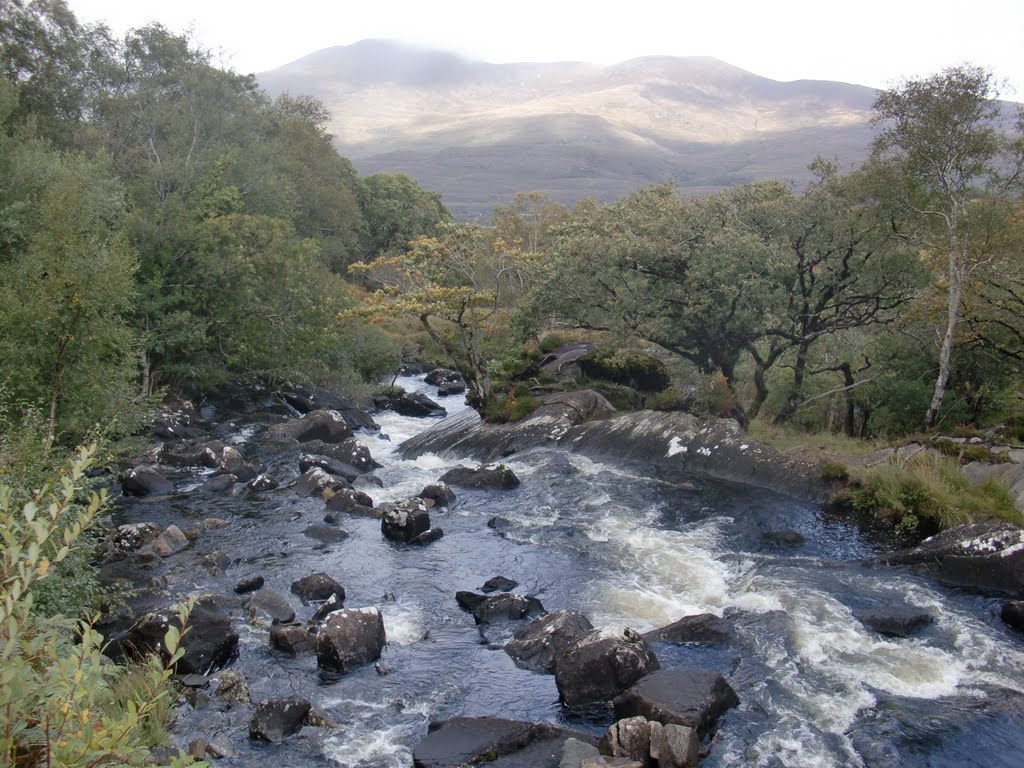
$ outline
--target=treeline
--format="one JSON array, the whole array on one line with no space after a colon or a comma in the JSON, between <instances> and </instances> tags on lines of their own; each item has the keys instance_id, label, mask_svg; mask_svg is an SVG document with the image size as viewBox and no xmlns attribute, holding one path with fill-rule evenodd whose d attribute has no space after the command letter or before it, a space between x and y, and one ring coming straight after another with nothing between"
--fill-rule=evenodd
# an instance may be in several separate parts
<instances>
[{"instance_id":1,"label":"treeline","mask_svg":"<svg viewBox=\"0 0 1024 768\"><path fill-rule=\"evenodd\" d=\"M398 365L400 347L393 339L360 319L338 321L338 314L358 303L358 291L343 278L347 265L432 232L451 217L439 199L400 174L362 178L334 149L324 127L327 115L319 103L302 97L268 97L251 77L222 68L186 38L153 24L115 41L104 28L81 25L61 0L0 0L0 377L0 402L8 415L28 409L43 414L48 442L76 440L95 423L132 428L132 405L163 389L207 389L243 372L336 385L375 380Z\"/></svg>"},{"instance_id":2,"label":"treeline","mask_svg":"<svg viewBox=\"0 0 1024 768\"><path fill-rule=\"evenodd\" d=\"M657 349L676 364L677 397L659 397L658 407L693 406L692 392L703 393L709 410L747 422L755 418L856 435L903 434L925 428L1018 418L1024 407L1021 370L1024 363L1024 113L994 100L994 77L986 71L966 65L880 93L875 105L876 140L868 162L843 170L838 160L815 159L811 184L800 190L771 179L704 196L683 198L672 186L648 187L606 206L587 199L571 211L539 194L518 195L510 206L496 209L493 227L452 226L439 236L418 238L404 253L357 267L387 286L361 307L364 314L412 314L466 376L478 405L524 392L523 359L510 352L514 343L536 342L550 332L585 331L614 348Z\"/></svg>"}]
</instances>

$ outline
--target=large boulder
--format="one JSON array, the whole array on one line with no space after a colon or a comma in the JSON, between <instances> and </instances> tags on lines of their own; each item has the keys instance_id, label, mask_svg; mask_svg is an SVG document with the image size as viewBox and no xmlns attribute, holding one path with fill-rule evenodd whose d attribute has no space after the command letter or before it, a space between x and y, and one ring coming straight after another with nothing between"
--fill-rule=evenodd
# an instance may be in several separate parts
<instances>
[{"instance_id":1,"label":"large boulder","mask_svg":"<svg viewBox=\"0 0 1024 768\"><path fill-rule=\"evenodd\" d=\"M630 628L607 627L594 630L579 638L555 659L554 668L556 683L562 702L569 707L608 701L650 673L661 668L658 659L645 639Z\"/></svg>"},{"instance_id":2,"label":"large boulder","mask_svg":"<svg viewBox=\"0 0 1024 768\"><path fill-rule=\"evenodd\" d=\"M560 610L542 616L516 631L512 640L505 645L504 649L517 665L537 672L554 673L555 659L579 638L593 630L591 622L582 614L569 610Z\"/></svg>"},{"instance_id":3,"label":"large boulder","mask_svg":"<svg viewBox=\"0 0 1024 768\"><path fill-rule=\"evenodd\" d=\"M369 472L382 465L374 460L368 448L355 437L351 437L338 443L327 443L320 440L307 441L303 446L307 454L326 457L353 468L359 473Z\"/></svg>"},{"instance_id":4,"label":"large boulder","mask_svg":"<svg viewBox=\"0 0 1024 768\"><path fill-rule=\"evenodd\" d=\"M331 577L323 572L314 572L293 582L289 590L301 599L303 604L307 605L311 602L325 601L334 596L343 603L346 595L344 587Z\"/></svg>"},{"instance_id":5,"label":"large boulder","mask_svg":"<svg viewBox=\"0 0 1024 768\"><path fill-rule=\"evenodd\" d=\"M656 766L660 768L697 768L699 757L700 736L693 728L672 724L666 725L640 717L620 719L612 725L601 739L599 749L602 755L631 761L640 766Z\"/></svg>"},{"instance_id":6,"label":"large boulder","mask_svg":"<svg viewBox=\"0 0 1024 768\"><path fill-rule=\"evenodd\" d=\"M385 630L381 613L377 608L343 609L331 613L323 627L318 632L316 645L318 667L331 672L346 673L356 666L370 663L379 659L386 640Z\"/></svg>"},{"instance_id":7,"label":"large boulder","mask_svg":"<svg viewBox=\"0 0 1024 768\"><path fill-rule=\"evenodd\" d=\"M202 442L186 441L164 444L160 453L160 459L162 463L174 466L217 468L220 462L220 457L225 447L223 443L215 440Z\"/></svg>"},{"instance_id":8,"label":"large boulder","mask_svg":"<svg viewBox=\"0 0 1024 768\"><path fill-rule=\"evenodd\" d=\"M339 490L349 488L349 483L344 479L331 474L320 467L315 466L308 469L293 483L292 488L301 497L320 496L326 497L332 495Z\"/></svg>"},{"instance_id":9,"label":"large boulder","mask_svg":"<svg viewBox=\"0 0 1024 768\"><path fill-rule=\"evenodd\" d=\"M453 382L463 380L463 376L455 370L439 367L428 372L424 378L425 382L433 386L439 386L446 382Z\"/></svg>"},{"instance_id":10,"label":"large boulder","mask_svg":"<svg viewBox=\"0 0 1024 768\"><path fill-rule=\"evenodd\" d=\"M298 412L304 414L319 410L332 410L341 414L345 421L353 430L360 429L375 431L379 429L379 425L363 410L348 398L319 387L306 387L286 382L278 388L277 394Z\"/></svg>"},{"instance_id":11,"label":"large boulder","mask_svg":"<svg viewBox=\"0 0 1024 768\"><path fill-rule=\"evenodd\" d=\"M671 379L668 369L663 361L653 355L636 350L626 350L603 347L588 352L578 358L576 362L584 375L590 378L608 381L643 392L658 392L669 386Z\"/></svg>"},{"instance_id":12,"label":"large boulder","mask_svg":"<svg viewBox=\"0 0 1024 768\"><path fill-rule=\"evenodd\" d=\"M398 396L384 394L374 395L374 405L380 410L391 410L401 415L412 417L436 417L448 415L446 409L422 393L404 393Z\"/></svg>"},{"instance_id":13,"label":"large boulder","mask_svg":"<svg viewBox=\"0 0 1024 768\"><path fill-rule=\"evenodd\" d=\"M249 724L249 739L273 743L279 743L286 737L300 730L312 706L309 701L295 697L281 699L266 699L258 702Z\"/></svg>"},{"instance_id":14,"label":"large boulder","mask_svg":"<svg viewBox=\"0 0 1024 768\"><path fill-rule=\"evenodd\" d=\"M329 522L337 522L337 513L348 513L365 517L378 517L378 512L374 507L373 499L364 492L351 488L338 488L331 493L326 505L329 513L324 519Z\"/></svg>"},{"instance_id":15,"label":"large boulder","mask_svg":"<svg viewBox=\"0 0 1024 768\"><path fill-rule=\"evenodd\" d=\"M440 482L463 487L479 489L497 489L508 490L516 487L521 483L513 471L501 463L496 466L482 465L476 468L461 466L456 467L448 471L440 477Z\"/></svg>"},{"instance_id":16,"label":"large boulder","mask_svg":"<svg viewBox=\"0 0 1024 768\"><path fill-rule=\"evenodd\" d=\"M274 590L264 587L253 594L245 601L244 608L251 623L258 624L274 624L292 622L295 618L295 613L286 599Z\"/></svg>"},{"instance_id":17,"label":"large boulder","mask_svg":"<svg viewBox=\"0 0 1024 768\"><path fill-rule=\"evenodd\" d=\"M436 506L450 507L456 499L456 495L446 483L440 482L425 486L423 490L420 492L419 497L426 500Z\"/></svg>"},{"instance_id":18,"label":"large boulder","mask_svg":"<svg viewBox=\"0 0 1024 768\"><path fill-rule=\"evenodd\" d=\"M158 525L151 522L142 522L121 525L116 528L112 537L112 542L115 549L121 552L133 552L152 542L160 535L161 531Z\"/></svg>"},{"instance_id":19,"label":"large boulder","mask_svg":"<svg viewBox=\"0 0 1024 768\"><path fill-rule=\"evenodd\" d=\"M348 483L353 483L362 471L349 464L330 457L310 454L302 454L299 459L299 471L305 473L314 468L318 468L327 473L343 479Z\"/></svg>"},{"instance_id":20,"label":"large boulder","mask_svg":"<svg viewBox=\"0 0 1024 768\"><path fill-rule=\"evenodd\" d=\"M906 638L922 627L934 622L934 616L926 609L906 605L902 606L888 606L856 610L852 614L865 626L881 634L892 637Z\"/></svg>"},{"instance_id":21,"label":"large boulder","mask_svg":"<svg viewBox=\"0 0 1024 768\"><path fill-rule=\"evenodd\" d=\"M217 468L221 473L233 475L238 481L247 482L256 478L260 472L257 466L247 463L240 452L235 448L231 446L227 446L222 450L219 463Z\"/></svg>"},{"instance_id":22,"label":"large boulder","mask_svg":"<svg viewBox=\"0 0 1024 768\"><path fill-rule=\"evenodd\" d=\"M281 624L271 628L269 639L271 647L291 656L299 656L313 653L316 647L316 638L308 629L297 624Z\"/></svg>"},{"instance_id":23,"label":"large boulder","mask_svg":"<svg viewBox=\"0 0 1024 768\"><path fill-rule=\"evenodd\" d=\"M162 557L168 557L185 549L189 543L188 539L185 535L177 526L172 524L162 531L151 544L154 552Z\"/></svg>"},{"instance_id":24,"label":"large boulder","mask_svg":"<svg viewBox=\"0 0 1024 768\"><path fill-rule=\"evenodd\" d=\"M295 440L301 443L317 440L330 444L340 443L353 436L353 432L344 419L341 413L333 410L317 410L308 413L297 419L273 425L268 429L266 435L269 440Z\"/></svg>"},{"instance_id":25,"label":"large boulder","mask_svg":"<svg viewBox=\"0 0 1024 768\"><path fill-rule=\"evenodd\" d=\"M174 667L179 674L206 674L227 664L237 651L239 636L231 628L230 618L218 605L213 595L204 595L197 598L188 619L188 631L181 639L180 646L185 652ZM181 623L175 606L144 615L130 628L114 638L114 650L129 658L142 657L158 651L167 660L169 655L163 640L168 629L172 625L182 630Z\"/></svg>"},{"instance_id":26,"label":"large boulder","mask_svg":"<svg viewBox=\"0 0 1024 768\"><path fill-rule=\"evenodd\" d=\"M1008 523L992 521L959 526L930 537L916 547L888 554L879 559L882 564L913 566L946 583L982 590L998 590L1018 596L1024 594L1024 529Z\"/></svg>"},{"instance_id":27,"label":"large boulder","mask_svg":"<svg viewBox=\"0 0 1024 768\"><path fill-rule=\"evenodd\" d=\"M1024 601L1020 600L1011 600L1004 603L1001 608L1000 612L1000 616L1004 623L1020 631L1024 631Z\"/></svg>"},{"instance_id":28,"label":"large boulder","mask_svg":"<svg viewBox=\"0 0 1024 768\"><path fill-rule=\"evenodd\" d=\"M422 499L415 498L396 502L383 508L381 518L381 532L385 538L404 543L410 543L419 536L427 532L431 527L429 515L425 504Z\"/></svg>"},{"instance_id":29,"label":"large boulder","mask_svg":"<svg viewBox=\"0 0 1024 768\"><path fill-rule=\"evenodd\" d=\"M120 480L123 493L134 496L159 495L171 493L174 487L172 482L165 477L157 466L149 465L141 465L128 470L121 475Z\"/></svg>"},{"instance_id":30,"label":"large boulder","mask_svg":"<svg viewBox=\"0 0 1024 768\"><path fill-rule=\"evenodd\" d=\"M643 636L650 642L660 642L677 644L692 643L700 643L713 644L729 642L733 633L733 624L727 618L719 617L713 614L704 613L684 617L673 623L647 633Z\"/></svg>"},{"instance_id":31,"label":"large boulder","mask_svg":"<svg viewBox=\"0 0 1024 768\"><path fill-rule=\"evenodd\" d=\"M723 712L739 704L738 697L726 680L716 671L671 669L654 671L641 679L627 691L616 697L614 703L616 717L621 719L640 716L664 724L674 724L690 727L704 735L712 729Z\"/></svg>"},{"instance_id":32,"label":"large boulder","mask_svg":"<svg viewBox=\"0 0 1024 768\"><path fill-rule=\"evenodd\" d=\"M591 737L549 724L512 721L494 717L459 717L450 720L430 723L428 733L415 747L413 761L414 768L459 768L469 765L484 764L502 767L558 768L563 754L566 741L573 738L584 743L594 744Z\"/></svg>"}]
</instances>

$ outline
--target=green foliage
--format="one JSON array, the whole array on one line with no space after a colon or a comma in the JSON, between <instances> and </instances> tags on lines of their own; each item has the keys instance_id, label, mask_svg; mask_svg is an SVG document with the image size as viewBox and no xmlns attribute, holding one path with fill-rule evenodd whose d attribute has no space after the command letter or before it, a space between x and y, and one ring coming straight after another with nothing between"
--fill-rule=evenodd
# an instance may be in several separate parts
<instances>
[{"instance_id":1,"label":"green foliage","mask_svg":"<svg viewBox=\"0 0 1024 768\"><path fill-rule=\"evenodd\" d=\"M830 460L823 463L821 467L820 474L822 479L828 481L846 481L849 477L849 471L847 466L841 461Z\"/></svg>"},{"instance_id":2,"label":"green foliage","mask_svg":"<svg viewBox=\"0 0 1024 768\"><path fill-rule=\"evenodd\" d=\"M957 443L950 439L944 438L932 441L930 445L944 455L954 457L962 464L977 461L995 464L1010 462L1009 457L1004 454L994 453L985 445L961 443Z\"/></svg>"},{"instance_id":3,"label":"green foliage","mask_svg":"<svg viewBox=\"0 0 1024 768\"><path fill-rule=\"evenodd\" d=\"M538 346L541 353L546 354L551 352L561 346L567 343L567 339L559 334L551 333L544 336L541 340Z\"/></svg>"},{"instance_id":4,"label":"green foliage","mask_svg":"<svg viewBox=\"0 0 1024 768\"><path fill-rule=\"evenodd\" d=\"M687 411L693 405L693 396L675 387L670 387L662 391L649 396L646 400L645 404L647 408L657 411Z\"/></svg>"},{"instance_id":5,"label":"green foliage","mask_svg":"<svg viewBox=\"0 0 1024 768\"><path fill-rule=\"evenodd\" d=\"M504 423L521 421L535 411L539 404L536 399L529 394L529 389L523 386L518 386L511 391L492 394L483 405L482 416L489 423Z\"/></svg>"},{"instance_id":6,"label":"green foliage","mask_svg":"<svg viewBox=\"0 0 1024 768\"><path fill-rule=\"evenodd\" d=\"M976 487L959 471L958 462L948 458L916 457L907 462L894 461L872 468L858 470L854 482L841 494L857 511L870 513L899 527L906 532L924 535L966 523L988 519L1004 520L1018 524L1024 521L1005 486L992 479Z\"/></svg>"},{"instance_id":7,"label":"green foliage","mask_svg":"<svg viewBox=\"0 0 1024 768\"><path fill-rule=\"evenodd\" d=\"M359 180L359 202L365 222L364 253L373 258L405 251L412 241L419 237L437 237L441 235L440 225L451 221L451 214L442 202L439 194L425 191L410 177L401 173L379 173Z\"/></svg>"},{"instance_id":8,"label":"green foliage","mask_svg":"<svg viewBox=\"0 0 1024 768\"><path fill-rule=\"evenodd\" d=\"M658 358L642 351L628 349L605 347L598 347L579 358L577 362L585 374L591 378L605 380L644 392L657 392L666 388L671 380L665 364Z\"/></svg>"}]
</instances>

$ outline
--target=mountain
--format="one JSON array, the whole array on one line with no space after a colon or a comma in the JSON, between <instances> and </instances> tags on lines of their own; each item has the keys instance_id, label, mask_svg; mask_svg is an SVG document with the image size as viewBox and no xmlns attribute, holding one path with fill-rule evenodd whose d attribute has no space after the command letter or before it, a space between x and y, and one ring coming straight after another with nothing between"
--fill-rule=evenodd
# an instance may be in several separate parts
<instances>
[{"instance_id":1,"label":"mountain","mask_svg":"<svg viewBox=\"0 0 1024 768\"><path fill-rule=\"evenodd\" d=\"M589 195L608 202L641 186L670 181L695 194L771 176L805 182L807 164L820 154L850 164L864 159L870 140L869 118L874 89L828 81L775 82L709 57L644 57L605 67L578 62L494 64L381 40L369 40L325 49L256 77L269 93L309 94L321 100L333 116L330 125L338 147L363 174L402 171L417 179L425 188L438 191L459 219L486 216L495 204L506 203L516 192L539 190L569 204Z\"/></svg>"}]
</instances>

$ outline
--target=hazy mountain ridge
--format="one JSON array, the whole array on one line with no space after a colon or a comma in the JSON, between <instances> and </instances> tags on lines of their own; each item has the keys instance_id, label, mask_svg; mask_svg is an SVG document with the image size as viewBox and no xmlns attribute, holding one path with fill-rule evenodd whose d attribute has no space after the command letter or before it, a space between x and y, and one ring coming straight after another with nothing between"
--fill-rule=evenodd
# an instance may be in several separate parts
<instances>
[{"instance_id":1,"label":"hazy mountain ridge","mask_svg":"<svg viewBox=\"0 0 1024 768\"><path fill-rule=\"evenodd\" d=\"M330 127L340 151L350 157L360 172L405 171L427 188L440 191L458 216L466 218L487 212L519 191L540 190L568 203L589 195L609 201L642 185L671 181L696 193L774 175L800 182L807 178L806 165L818 154L853 163L865 157L870 139L869 118L874 89L829 81L776 82L709 57L644 57L605 67L580 62L496 64L466 60L451 53L423 50L385 41L366 41L320 51L257 77L269 92L305 93L319 98L334 116Z\"/></svg>"}]
</instances>

